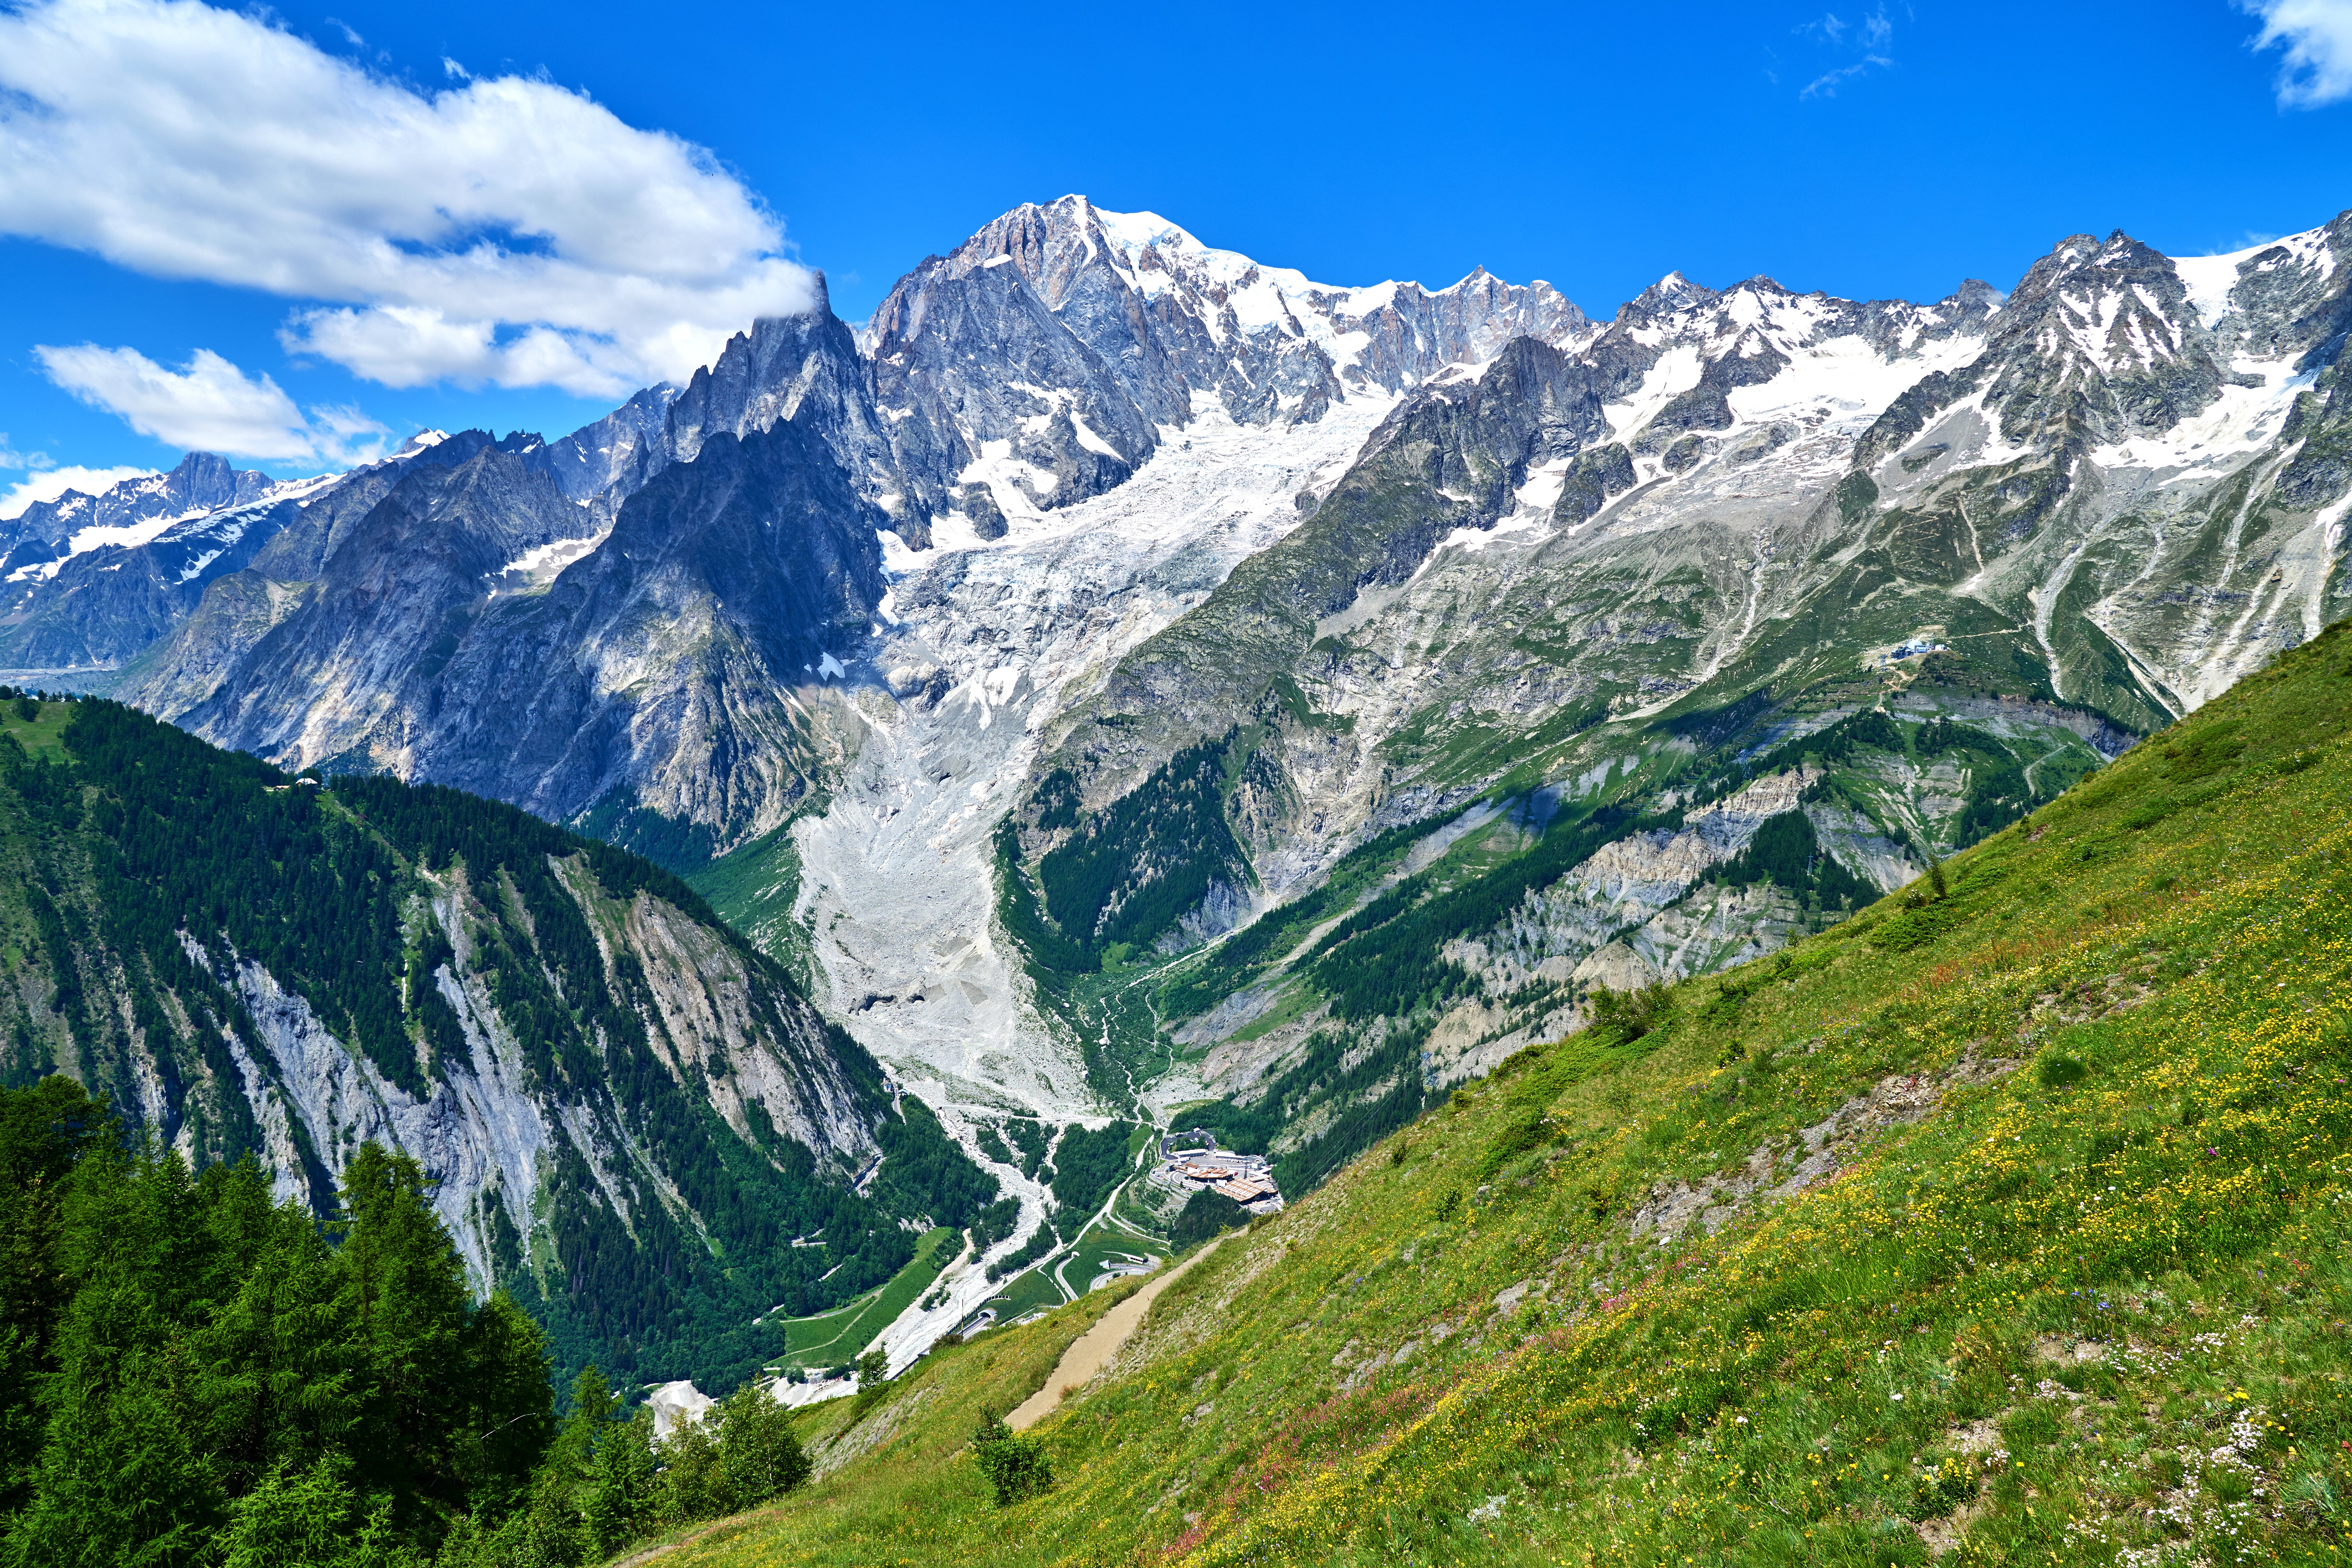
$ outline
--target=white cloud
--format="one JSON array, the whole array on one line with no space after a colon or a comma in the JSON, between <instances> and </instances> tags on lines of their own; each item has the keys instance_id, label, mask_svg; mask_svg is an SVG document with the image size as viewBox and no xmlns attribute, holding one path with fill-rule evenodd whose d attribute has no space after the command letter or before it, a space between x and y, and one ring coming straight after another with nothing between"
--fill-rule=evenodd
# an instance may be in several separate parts
<instances>
[{"instance_id":1,"label":"white cloud","mask_svg":"<svg viewBox=\"0 0 2352 1568\"><path fill-rule=\"evenodd\" d=\"M0 494L0 521L16 518L33 504L56 500L69 489L95 495L121 480L146 476L154 470L131 467L99 468L73 466L49 469L20 481Z\"/></svg>"},{"instance_id":2,"label":"white cloud","mask_svg":"<svg viewBox=\"0 0 2352 1568\"><path fill-rule=\"evenodd\" d=\"M1874 68L1891 68L1894 63L1891 58L1872 55L1854 64L1827 72L1810 82L1800 91L1800 100L1819 97L1835 97L1839 85Z\"/></svg>"},{"instance_id":3,"label":"white cloud","mask_svg":"<svg viewBox=\"0 0 2352 1568\"><path fill-rule=\"evenodd\" d=\"M545 80L506 76L428 91L367 71L261 19L184 0L37 0L0 15L0 231L86 250L142 273L265 289L302 302L282 331L289 349L321 354L368 378L400 387L452 378L613 396L652 380L682 381L756 317L803 310L814 299L813 274L783 257L781 224L704 150L664 132L634 129L586 97Z\"/></svg>"},{"instance_id":4,"label":"white cloud","mask_svg":"<svg viewBox=\"0 0 2352 1568\"><path fill-rule=\"evenodd\" d=\"M1801 100L1835 97L1841 84L1875 69L1891 68L1894 26L1883 4L1862 17L1858 25L1846 22L1832 12L1796 26L1795 33L1843 54L1849 45L1859 56L1814 76L1798 93Z\"/></svg>"},{"instance_id":5,"label":"white cloud","mask_svg":"<svg viewBox=\"0 0 2352 1568\"><path fill-rule=\"evenodd\" d=\"M2241 8L2263 21L2263 30L2251 43L2258 50L2282 46L2285 51L2275 89L2281 108L2314 108L2352 98L2352 0L2240 0Z\"/></svg>"},{"instance_id":6,"label":"white cloud","mask_svg":"<svg viewBox=\"0 0 2352 1568\"><path fill-rule=\"evenodd\" d=\"M249 377L232 363L210 350L197 350L184 372L173 372L129 347L108 349L87 343L69 347L37 345L35 352L49 378L81 399L121 416L137 431L181 447L278 461L319 460L345 463L375 456L389 431L352 409L314 409L308 419L269 376Z\"/></svg>"},{"instance_id":7,"label":"white cloud","mask_svg":"<svg viewBox=\"0 0 2352 1568\"><path fill-rule=\"evenodd\" d=\"M50 466L46 453L19 453L13 447L6 433L0 431L0 470L25 468L41 469Z\"/></svg>"}]
</instances>

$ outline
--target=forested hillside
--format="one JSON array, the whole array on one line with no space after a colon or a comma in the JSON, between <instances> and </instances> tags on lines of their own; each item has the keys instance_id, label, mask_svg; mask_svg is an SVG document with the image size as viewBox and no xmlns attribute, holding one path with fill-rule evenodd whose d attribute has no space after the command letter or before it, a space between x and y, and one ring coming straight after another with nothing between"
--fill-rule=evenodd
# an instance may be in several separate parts
<instances>
[{"instance_id":1,"label":"forested hillside","mask_svg":"<svg viewBox=\"0 0 2352 1568\"><path fill-rule=\"evenodd\" d=\"M809 1468L782 1408L757 1390L726 1401L716 1418L656 1454L649 1411L631 1418L593 1368L581 1373L559 1422L545 1335L504 1291L477 1300L416 1162L368 1142L352 1153L325 1224L295 1199L272 1202L270 1176L252 1157L193 1172L177 1152L128 1128L71 1080L57 1077L0 1092L0 1550L11 1563L236 1568L556 1568L592 1560L662 1524L683 1523L763 1500L801 1483Z\"/></svg>"},{"instance_id":2,"label":"forested hillside","mask_svg":"<svg viewBox=\"0 0 2352 1568\"><path fill-rule=\"evenodd\" d=\"M477 1297L502 1289L543 1324L565 1373L592 1361L628 1384L688 1377L731 1388L782 1349L779 1333L754 1320L820 1310L885 1281L909 1260L920 1227L965 1223L995 1196L995 1184L950 1145L919 1101L895 1095L869 1055L816 1013L783 972L713 918L698 895L650 863L471 795L375 778L295 779L106 701L9 699L0 719L0 1062L12 1084L62 1071L199 1169L255 1155L283 1195L327 1216L360 1144L374 1138L417 1159Z\"/></svg>"},{"instance_id":3,"label":"forested hillside","mask_svg":"<svg viewBox=\"0 0 2352 1568\"><path fill-rule=\"evenodd\" d=\"M1045 1384L1061 1350L1106 1308L1100 1296L936 1353L872 1413L818 1406L801 1418L814 1452L857 1453L793 1503L666 1561L684 1568L777 1563L2119 1563L2336 1562L2352 1530L2352 1365L2341 1331L2352 1271L2352 629L2340 625L1894 895L1761 961L1615 1005L1591 1028L1531 1046L1402 1127L1281 1215L1233 1237L1161 1298L1122 1358L1028 1433L1050 1488L1008 1503L984 1472L1002 1458L973 1433Z\"/></svg>"}]
</instances>

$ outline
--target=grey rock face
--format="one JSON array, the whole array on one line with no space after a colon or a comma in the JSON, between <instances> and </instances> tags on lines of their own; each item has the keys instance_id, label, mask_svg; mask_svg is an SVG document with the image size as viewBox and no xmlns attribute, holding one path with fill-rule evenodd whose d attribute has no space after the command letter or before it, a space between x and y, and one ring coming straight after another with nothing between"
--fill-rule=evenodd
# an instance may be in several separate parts
<instances>
[{"instance_id":1,"label":"grey rock face","mask_svg":"<svg viewBox=\"0 0 2352 1568\"><path fill-rule=\"evenodd\" d=\"M451 468L499 444L484 430L446 437L436 431L416 438L391 459L355 470L299 497L289 510L270 515L271 529L253 529L241 544L210 562L164 605L173 617L166 629L142 648L123 643L120 654L128 668L97 684L112 695L161 716L176 720L212 694L266 633L305 601L332 552L377 503L405 478L423 469ZM210 519L187 525L210 536L215 526ZM535 445L535 437L525 437L508 446Z\"/></svg>"},{"instance_id":2,"label":"grey rock face","mask_svg":"<svg viewBox=\"0 0 2352 1568\"><path fill-rule=\"evenodd\" d=\"M692 462L714 435L748 436L790 419L824 441L864 500L881 509L893 527L916 549L929 544L928 512L908 503L890 439L884 432L854 335L831 311L821 277L814 308L802 316L761 320L748 332L730 340L713 367L697 374L668 410L665 439L669 461Z\"/></svg>"},{"instance_id":3,"label":"grey rock face","mask_svg":"<svg viewBox=\"0 0 2352 1568\"><path fill-rule=\"evenodd\" d=\"M234 674L239 663L272 628L299 607L310 591L310 584L280 583L255 571L243 571L217 580L208 587L192 614L110 684L114 696L144 710L175 721L199 705Z\"/></svg>"},{"instance_id":4,"label":"grey rock face","mask_svg":"<svg viewBox=\"0 0 2352 1568\"><path fill-rule=\"evenodd\" d=\"M950 258L928 261L898 286L877 311L871 326L870 363L877 405L889 411L894 446L915 506L932 516L946 510L949 487L976 481L992 484L999 507L1019 497L1032 511L1097 494L1124 480L1158 442L1153 418L1135 403L1099 354L1067 327L1009 251L983 251L992 233L986 230ZM1025 236L994 236L999 245Z\"/></svg>"},{"instance_id":5,"label":"grey rock face","mask_svg":"<svg viewBox=\"0 0 2352 1568\"><path fill-rule=\"evenodd\" d=\"M708 437L693 462L670 465L627 501L602 545L536 589L501 595L496 584L519 556L582 538L593 519L521 458L487 447L456 468L425 468L404 479L352 527L296 609L259 637L229 685L185 716L197 733L289 763L386 770L512 799L554 820L571 820L612 795L733 839L772 824L805 787L811 744L788 700L794 686L823 684L817 666L858 641L882 593L875 511L856 498L817 434L792 420L760 434Z\"/></svg>"},{"instance_id":6,"label":"grey rock face","mask_svg":"<svg viewBox=\"0 0 2352 1568\"><path fill-rule=\"evenodd\" d=\"M611 414L544 447L533 461L551 477L566 496L582 502L633 493L670 460L669 412L679 392L674 387L660 385L642 390Z\"/></svg>"},{"instance_id":7,"label":"grey rock face","mask_svg":"<svg viewBox=\"0 0 2352 1568\"><path fill-rule=\"evenodd\" d=\"M1578 521L1588 520L1601 510L1610 498L1633 487L1636 478L1630 453L1622 445L1613 443L1580 452L1563 478L1562 490L1555 505L1555 516ZM1675 452L1669 452L1664 465L1671 471L1689 464L1675 462ZM1677 451L1695 454L1697 444L1694 438L1687 447L1677 445Z\"/></svg>"},{"instance_id":8,"label":"grey rock face","mask_svg":"<svg viewBox=\"0 0 2352 1568\"><path fill-rule=\"evenodd\" d=\"M958 483L990 482L998 504L1013 504L1008 487L1035 510L1063 507L1122 483L1171 428L1183 428L1210 408L1242 425L1312 419L1355 390L1398 391L1461 361L1491 358L1517 335L1564 344L1588 330L1581 313L1546 285L1515 288L1481 272L1435 294L1410 284L1339 290L1204 245L1155 215L1105 213L1079 195L1008 212L946 257L929 258L899 283L872 320L866 345L874 384L911 498L936 516Z\"/></svg>"}]
</instances>

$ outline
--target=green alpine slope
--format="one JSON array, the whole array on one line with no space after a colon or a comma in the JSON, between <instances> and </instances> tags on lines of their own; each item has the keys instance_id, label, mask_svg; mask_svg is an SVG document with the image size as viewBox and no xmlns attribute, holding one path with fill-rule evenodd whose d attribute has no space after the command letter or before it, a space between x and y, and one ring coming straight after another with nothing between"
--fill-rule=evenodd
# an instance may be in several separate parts
<instances>
[{"instance_id":1,"label":"green alpine slope","mask_svg":"<svg viewBox=\"0 0 2352 1568\"><path fill-rule=\"evenodd\" d=\"M688 1377L730 1389L784 1349L772 1321L829 1308L893 1279L930 1226L968 1224L996 1193L918 1100L895 1097L872 1057L812 1007L792 976L719 921L684 882L634 855L561 831L503 804L380 778L296 779L107 701L45 702L8 696L0 704L0 1076L14 1086L61 1071L200 1166L255 1154L286 1195L326 1215L353 1150L373 1138L418 1159L478 1295L503 1287L543 1322L565 1373L593 1360L620 1384Z\"/></svg>"},{"instance_id":2,"label":"green alpine slope","mask_svg":"<svg viewBox=\"0 0 2352 1568\"><path fill-rule=\"evenodd\" d=\"M1253 1224L1162 1297L1118 1363L1036 1427L1053 1489L1000 1509L969 1444L982 1416L1030 1394L1112 1292L935 1353L872 1408L820 1405L801 1421L814 1455L845 1458L808 1493L667 1559L686 1564L1643 1563L1838 1563L2336 1561L2352 1500L2352 1365L2341 1328L2352 1276L2352 636L2338 626L2274 665L1920 881L1767 959L1616 1007L1611 1023L1527 1050L1375 1146L1276 1219Z\"/></svg>"}]
</instances>

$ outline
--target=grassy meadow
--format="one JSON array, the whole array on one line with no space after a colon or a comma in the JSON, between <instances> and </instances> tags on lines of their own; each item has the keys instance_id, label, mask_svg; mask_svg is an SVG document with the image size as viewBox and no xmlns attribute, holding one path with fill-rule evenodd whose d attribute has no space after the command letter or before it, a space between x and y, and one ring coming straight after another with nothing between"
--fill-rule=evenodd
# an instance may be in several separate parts
<instances>
[{"instance_id":1,"label":"grassy meadow","mask_svg":"<svg viewBox=\"0 0 2352 1568\"><path fill-rule=\"evenodd\" d=\"M786 1345L782 1364L806 1368L851 1363L870 1341L925 1292L963 1246L959 1231L941 1226L927 1232L917 1241L915 1258L882 1286L832 1310L803 1318L781 1320Z\"/></svg>"}]
</instances>

